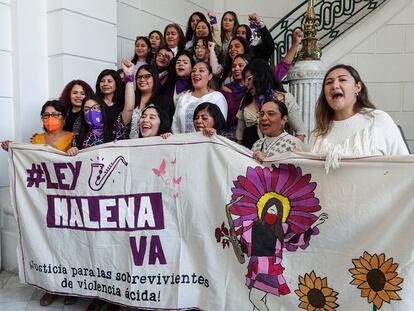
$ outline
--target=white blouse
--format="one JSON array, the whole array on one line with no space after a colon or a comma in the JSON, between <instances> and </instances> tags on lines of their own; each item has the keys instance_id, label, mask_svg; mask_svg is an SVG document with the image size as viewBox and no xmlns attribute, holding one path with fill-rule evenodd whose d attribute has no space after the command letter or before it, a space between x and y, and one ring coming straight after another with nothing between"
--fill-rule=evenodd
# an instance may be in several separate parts
<instances>
[{"instance_id":1,"label":"white blouse","mask_svg":"<svg viewBox=\"0 0 414 311\"><path fill-rule=\"evenodd\" d=\"M217 105L220 109L225 119L227 119L227 113L228 109L227 102L225 98L220 92L214 91L203 96L199 98L192 96L192 91L186 91L178 100L172 124L172 131L174 134L195 132L195 129L193 125L193 116L194 112L198 105L204 102L210 102Z\"/></svg>"},{"instance_id":2,"label":"white blouse","mask_svg":"<svg viewBox=\"0 0 414 311\"><path fill-rule=\"evenodd\" d=\"M371 110L365 109L360 112L345 120L337 121L333 121L329 132L324 136L315 136L313 133L310 138L310 152L326 156L325 167L328 172L330 167L335 168L339 167L339 162L342 157L357 157L387 155L405 155L410 154L398 128L390 116L386 113L380 110Z\"/></svg>"}]
</instances>

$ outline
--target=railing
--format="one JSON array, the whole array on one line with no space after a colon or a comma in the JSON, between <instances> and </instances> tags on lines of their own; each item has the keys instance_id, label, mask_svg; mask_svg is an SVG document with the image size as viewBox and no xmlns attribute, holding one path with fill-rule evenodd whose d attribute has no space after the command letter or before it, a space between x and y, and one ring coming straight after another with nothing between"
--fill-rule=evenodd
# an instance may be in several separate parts
<instances>
[{"instance_id":1,"label":"railing","mask_svg":"<svg viewBox=\"0 0 414 311\"><path fill-rule=\"evenodd\" d=\"M317 21L317 27L319 43L322 49L330 44L357 23L389 0L321 0L315 2L314 8ZM308 1L303 2L269 29L275 42L275 51L273 61L275 63L279 62L286 53L292 42L294 31L302 26L304 21Z\"/></svg>"}]
</instances>

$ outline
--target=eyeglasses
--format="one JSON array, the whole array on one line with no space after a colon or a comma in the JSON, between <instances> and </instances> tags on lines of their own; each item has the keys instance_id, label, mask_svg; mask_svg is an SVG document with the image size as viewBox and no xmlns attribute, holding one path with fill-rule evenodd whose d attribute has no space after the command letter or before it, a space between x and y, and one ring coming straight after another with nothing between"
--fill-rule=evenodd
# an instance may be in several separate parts
<instances>
[{"instance_id":1,"label":"eyeglasses","mask_svg":"<svg viewBox=\"0 0 414 311\"><path fill-rule=\"evenodd\" d=\"M196 45L194 48L195 50L200 49L207 49L207 47L205 46L200 46Z\"/></svg>"},{"instance_id":2,"label":"eyeglasses","mask_svg":"<svg viewBox=\"0 0 414 311\"><path fill-rule=\"evenodd\" d=\"M263 118L264 116L268 116L266 117L271 118L276 116L282 113L275 111L271 110L269 111L261 111L257 112L257 117L259 118Z\"/></svg>"},{"instance_id":3,"label":"eyeglasses","mask_svg":"<svg viewBox=\"0 0 414 311\"><path fill-rule=\"evenodd\" d=\"M249 75L251 76L245 77L245 82L249 83L252 79L253 77L253 75Z\"/></svg>"},{"instance_id":4,"label":"eyeglasses","mask_svg":"<svg viewBox=\"0 0 414 311\"><path fill-rule=\"evenodd\" d=\"M136 78L137 81L145 80L143 81L148 81L152 76L152 74L147 73L149 74L140 75L139 74Z\"/></svg>"},{"instance_id":5,"label":"eyeglasses","mask_svg":"<svg viewBox=\"0 0 414 311\"><path fill-rule=\"evenodd\" d=\"M166 54L158 53L155 55L159 58L163 58L169 60L171 59L170 55Z\"/></svg>"},{"instance_id":6,"label":"eyeglasses","mask_svg":"<svg viewBox=\"0 0 414 311\"><path fill-rule=\"evenodd\" d=\"M84 107L83 110L84 113L88 113L90 111L101 111L100 106L99 104L96 104L90 107Z\"/></svg>"},{"instance_id":7,"label":"eyeglasses","mask_svg":"<svg viewBox=\"0 0 414 311\"><path fill-rule=\"evenodd\" d=\"M52 113L43 113L41 117L43 119L49 119L50 117L54 119L56 119L60 118L61 115L62 117L62 113L58 112L54 112Z\"/></svg>"}]
</instances>

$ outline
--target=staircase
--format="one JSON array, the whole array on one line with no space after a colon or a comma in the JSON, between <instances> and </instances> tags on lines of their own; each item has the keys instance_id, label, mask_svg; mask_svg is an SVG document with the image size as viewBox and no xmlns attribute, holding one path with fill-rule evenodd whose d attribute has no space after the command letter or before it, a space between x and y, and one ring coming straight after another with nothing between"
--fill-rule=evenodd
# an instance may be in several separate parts
<instances>
[{"instance_id":1,"label":"staircase","mask_svg":"<svg viewBox=\"0 0 414 311\"><path fill-rule=\"evenodd\" d=\"M317 27L319 43L322 50L367 16L386 3L391 0L319 0L314 2L314 8L317 21ZM301 28L304 22L305 16L309 1L304 1L269 29L275 42L275 51L273 59L273 63L278 63L286 53L290 46L293 40L293 33L297 28Z\"/></svg>"}]
</instances>

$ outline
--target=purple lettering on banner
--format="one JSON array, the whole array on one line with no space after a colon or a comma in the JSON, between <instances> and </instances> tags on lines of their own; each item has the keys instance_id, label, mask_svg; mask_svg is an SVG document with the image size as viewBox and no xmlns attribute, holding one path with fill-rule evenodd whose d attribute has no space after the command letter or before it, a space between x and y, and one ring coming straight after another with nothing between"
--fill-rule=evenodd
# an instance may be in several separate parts
<instances>
[{"instance_id":1,"label":"purple lettering on banner","mask_svg":"<svg viewBox=\"0 0 414 311\"><path fill-rule=\"evenodd\" d=\"M59 187L59 189L68 190L70 189L69 184L66 184L62 182L66 179L65 173L64 171L67 167L66 163L54 163L54 167L58 183Z\"/></svg>"},{"instance_id":2,"label":"purple lettering on banner","mask_svg":"<svg viewBox=\"0 0 414 311\"><path fill-rule=\"evenodd\" d=\"M59 183L56 183L52 182L49 171L45 162L41 162L46 179L46 185L48 189L59 189L58 184Z\"/></svg>"},{"instance_id":3,"label":"purple lettering on banner","mask_svg":"<svg viewBox=\"0 0 414 311\"><path fill-rule=\"evenodd\" d=\"M131 237L129 238L132 255L134 263L134 265L138 266L142 266L143 264L144 259L146 250L147 238L146 236L141 236L139 240L140 240L139 246L139 250L138 250L135 237Z\"/></svg>"},{"instance_id":4,"label":"purple lettering on banner","mask_svg":"<svg viewBox=\"0 0 414 311\"><path fill-rule=\"evenodd\" d=\"M143 193L137 194L110 196L81 196L77 197L61 195L47 195L48 208L46 220L48 228L65 228L78 230L95 231L128 231L151 230L159 230L165 228L164 217L161 193Z\"/></svg>"},{"instance_id":5,"label":"purple lettering on banner","mask_svg":"<svg viewBox=\"0 0 414 311\"><path fill-rule=\"evenodd\" d=\"M70 189L70 190L74 190L76 186L78 178L80 174L80 171L82 163L81 161L76 161L74 167L72 163L67 163L67 165L71 171L73 175L73 178L72 183Z\"/></svg>"},{"instance_id":6,"label":"purple lettering on banner","mask_svg":"<svg viewBox=\"0 0 414 311\"><path fill-rule=\"evenodd\" d=\"M133 236L129 238L130 246L133 259L134 265L138 266L142 266L144 263L144 259L147 252L147 236L139 236L139 247L137 244L137 238ZM148 265L154 265L158 262L162 265L167 264L159 235L154 235L149 237L150 239L149 252Z\"/></svg>"},{"instance_id":7,"label":"purple lettering on banner","mask_svg":"<svg viewBox=\"0 0 414 311\"><path fill-rule=\"evenodd\" d=\"M159 263L162 264L166 264L166 260L165 257L161 243L160 238L158 235L153 235L155 236L151 236L149 259L149 263L150 265L154 265L158 258Z\"/></svg>"}]
</instances>

